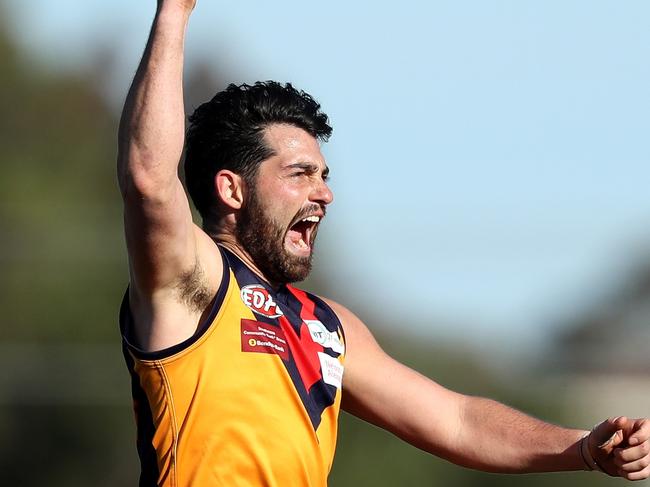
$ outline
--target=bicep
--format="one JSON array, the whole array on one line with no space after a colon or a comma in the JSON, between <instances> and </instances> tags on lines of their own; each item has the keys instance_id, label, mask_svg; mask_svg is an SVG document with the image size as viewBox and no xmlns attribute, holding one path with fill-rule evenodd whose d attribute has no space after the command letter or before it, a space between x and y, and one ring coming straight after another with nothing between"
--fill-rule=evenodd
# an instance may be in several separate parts
<instances>
[{"instance_id":1,"label":"bicep","mask_svg":"<svg viewBox=\"0 0 650 487\"><path fill-rule=\"evenodd\" d=\"M188 200L180 181L177 179L157 189L152 189L147 192L140 191L134 187L128 192L124 192L124 227L129 259L132 283L143 293L171 286L179 277L196 266L198 261L198 239L200 230L194 226Z\"/></svg>"},{"instance_id":2,"label":"bicep","mask_svg":"<svg viewBox=\"0 0 650 487\"><path fill-rule=\"evenodd\" d=\"M350 413L387 430L416 447L446 458L453 452L458 441L464 396L449 390L393 359L383 351L365 325L348 311L345 321L346 343L346 356L342 407Z\"/></svg>"}]
</instances>

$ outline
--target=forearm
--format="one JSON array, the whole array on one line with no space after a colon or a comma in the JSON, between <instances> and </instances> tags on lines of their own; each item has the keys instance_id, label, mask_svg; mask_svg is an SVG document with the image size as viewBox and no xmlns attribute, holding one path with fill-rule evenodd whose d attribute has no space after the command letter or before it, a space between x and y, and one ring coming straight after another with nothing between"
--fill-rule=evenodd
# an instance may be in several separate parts
<instances>
[{"instance_id":1,"label":"forearm","mask_svg":"<svg viewBox=\"0 0 650 487\"><path fill-rule=\"evenodd\" d=\"M562 428L533 418L497 402L488 399L466 396L460 409L461 419L461 426L458 436L457 446L450 460L469 467L487 471L514 473L583 470L584 464L579 449L581 437L587 432L579 430Z\"/></svg>"},{"instance_id":2,"label":"forearm","mask_svg":"<svg viewBox=\"0 0 650 487\"><path fill-rule=\"evenodd\" d=\"M354 415L390 431L416 447L460 465L491 472L518 473L582 470L602 470L610 475L623 476L631 481L650 477L650 420L643 418L635 420L625 417L611 418L599 424L586 436L586 431L563 428L537 420L492 400L468 396L452 391L399 363L384 353L363 323L347 309L332 301L327 301L340 318L346 332L346 369L343 381L342 407Z\"/></svg>"},{"instance_id":3,"label":"forearm","mask_svg":"<svg viewBox=\"0 0 650 487\"><path fill-rule=\"evenodd\" d=\"M118 171L120 186L124 194L134 187L141 193L159 194L166 188L172 189L177 180L177 170L184 143L184 112L182 82L184 38L191 9L172 2L160 2L145 51L126 99L120 123L118 139Z\"/></svg>"}]
</instances>

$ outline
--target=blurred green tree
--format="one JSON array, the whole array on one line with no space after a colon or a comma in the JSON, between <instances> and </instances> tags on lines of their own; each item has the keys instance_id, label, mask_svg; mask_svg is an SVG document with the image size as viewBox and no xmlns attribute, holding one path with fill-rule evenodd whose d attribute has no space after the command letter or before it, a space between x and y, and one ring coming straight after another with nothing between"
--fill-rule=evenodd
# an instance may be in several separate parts
<instances>
[{"instance_id":1,"label":"blurred green tree","mask_svg":"<svg viewBox=\"0 0 650 487\"><path fill-rule=\"evenodd\" d=\"M13 44L5 28L0 24L0 64L3 75L0 79L0 145L2 149L2 176L0 180L0 256L3 276L0 280L0 307L2 314L0 337L0 466L3 472L3 485L133 485L137 476L128 377L121 362L116 326L117 307L127 279L120 213L114 173L116 121L93 83L93 73L53 73L43 70ZM112 342L108 350L99 343ZM0 23L9 20L0 14Z\"/></svg>"},{"instance_id":2,"label":"blurred green tree","mask_svg":"<svg viewBox=\"0 0 650 487\"><path fill-rule=\"evenodd\" d=\"M126 276L119 207L114 174L115 134L116 121L93 85L91 73L51 74L34 65L14 47L3 28L0 32L0 51L3 75L0 79L1 108L0 137L3 176L0 180L0 193L3 201L0 207L0 252L3 274L0 286L0 306L3 310L3 325L0 329L0 340L5 341L37 340L41 341L104 341L115 337L115 311Z\"/></svg>"}]
</instances>

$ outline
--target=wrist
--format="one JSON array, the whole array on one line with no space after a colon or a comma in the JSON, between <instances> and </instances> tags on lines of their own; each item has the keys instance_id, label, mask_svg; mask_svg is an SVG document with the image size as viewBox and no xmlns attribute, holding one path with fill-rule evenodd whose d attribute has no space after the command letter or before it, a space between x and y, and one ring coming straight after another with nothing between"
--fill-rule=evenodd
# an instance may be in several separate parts
<instances>
[{"instance_id":1,"label":"wrist","mask_svg":"<svg viewBox=\"0 0 650 487\"><path fill-rule=\"evenodd\" d=\"M583 470L592 471L605 472L601 465L598 462L591 453L589 446L589 441L591 434L593 430L585 433L582 437L579 444L579 449L582 460L584 465Z\"/></svg>"},{"instance_id":2,"label":"wrist","mask_svg":"<svg viewBox=\"0 0 650 487\"><path fill-rule=\"evenodd\" d=\"M159 1L156 13L156 16L159 21L172 22L178 22L187 23L193 10L193 6L189 6L181 2L173 1Z\"/></svg>"}]
</instances>

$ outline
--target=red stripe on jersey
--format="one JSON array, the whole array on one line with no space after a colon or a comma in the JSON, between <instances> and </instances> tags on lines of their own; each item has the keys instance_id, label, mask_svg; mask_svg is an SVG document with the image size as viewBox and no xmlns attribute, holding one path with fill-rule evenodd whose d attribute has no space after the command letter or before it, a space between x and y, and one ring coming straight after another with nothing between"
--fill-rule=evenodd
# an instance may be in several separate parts
<instances>
[{"instance_id":1,"label":"red stripe on jersey","mask_svg":"<svg viewBox=\"0 0 650 487\"><path fill-rule=\"evenodd\" d=\"M305 292L292 286L287 285L287 288L298 300L302 305L300 316L302 320L317 320L317 319L314 313L316 304L309 298Z\"/></svg>"},{"instance_id":2,"label":"red stripe on jersey","mask_svg":"<svg viewBox=\"0 0 650 487\"><path fill-rule=\"evenodd\" d=\"M323 347L312 340L308 327L302 322L300 329L300 337L298 337L292 325L285 316L280 316L278 320L283 331L305 388L308 392L312 386L322 378L320 370L320 361L317 353L323 351Z\"/></svg>"}]
</instances>

